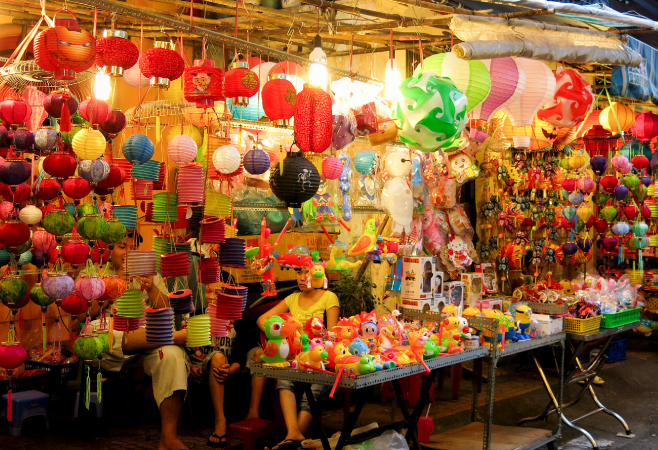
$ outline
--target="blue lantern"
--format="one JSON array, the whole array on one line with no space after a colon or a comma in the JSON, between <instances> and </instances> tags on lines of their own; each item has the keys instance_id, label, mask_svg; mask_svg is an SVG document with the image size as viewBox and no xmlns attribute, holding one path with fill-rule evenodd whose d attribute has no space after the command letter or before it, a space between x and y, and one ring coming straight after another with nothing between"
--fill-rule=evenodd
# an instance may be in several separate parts
<instances>
[{"instance_id":1,"label":"blue lantern","mask_svg":"<svg viewBox=\"0 0 658 450\"><path fill-rule=\"evenodd\" d=\"M49 151L54 149L56 145L57 139L57 132L54 128L50 127L43 127L38 129L35 133L34 138L36 148L42 151Z\"/></svg>"},{"instance_id":2,"label":"blue lantern","mask_svg":"<svg viewBox=\"0 0 658 450\"><path fill-rule=\"evenodd\" d=\"M110 166L103 158L99 158L92 160L81 160L78 164L78 173L83 179L91 183L97 183L107 178L110 172Z\"/></svg>"},{"instance_id":3,"label":"blue lantern","mask_svg":"<svg viewBox=\"0 0 658 450\"><path fill-rule=\"evenodd\" d=\"M31 263L33 256L32 254L29 250L21 254L18 260L17 265L20 266Z\"/></svg>"},{"instance_id":4,"label":"blue lantern","mask_svg":"<svg viewBox=\"0 0 658 450\"><path fill-rule=\"evenodd\" d=\"M128 229L137 229L137 205L116 205L113 211L116 218Z\"/></svg>"},{"instance_id":5,"label":"blue lantern","mask_svg":"<svg viewBox=\"0 0 658 450\"><path fill-rule=\"evenodd\" d=\"M10 253L3 249L1 249L0 252L0 266L4 266L8 264L10 260Z\"/></svg>"},{"instance_id":6,"label":"blue lantern","mask_svg":"<svg viewBox=\"0 0 658 450\"><path fill-rule=\"evenodd\" d=\"M153 144L148 137L142 134L133 134L125 140L123 147L123 151L124 157L134 165L140 165L151 159L154 153L154 148Z\"/></svg>"},{"instance_id":7,"label":"blue lantern","mask_svg":"<svg viewBox=\"0 0 658 450\"><path fill-rule=\"evenodd\" d=\"M260 175L264 173L269 169L270 165L270 157L264 150L260 148L256 148L247 152L244 156L243 162L244 168L249 174L256 175Z\"/></svg>"},{"instance_id":8,"label":"blue lantern","mask_svg":"<svg viewBox=\"0 0 658 450\"><path fill-rule=\"evenodd\" d=\"M260 92L249 98L249 105L245 107L239 106L232 106L230 98L225 101L234 119L241 120L257 121L265 115L263 105L262 94Z\"/></svg>"},{"instance_id":9,"label":"blue lantern","mask_svg":"<svg viewBox=\"0 0 658 450\"><path fill-rule=\"evenodd\" d=\"M134 166L131 175L132 179L137 179L157 181L159 177L161 162L152 160L150 160L138 166Z\"/></svg>"}]
</instances>

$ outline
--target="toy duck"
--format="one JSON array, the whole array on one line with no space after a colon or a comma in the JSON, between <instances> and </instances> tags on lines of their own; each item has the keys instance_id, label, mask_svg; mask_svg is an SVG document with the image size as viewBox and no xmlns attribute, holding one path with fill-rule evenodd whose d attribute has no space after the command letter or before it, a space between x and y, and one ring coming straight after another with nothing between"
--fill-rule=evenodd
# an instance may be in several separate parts
<instances>
[{"instance_id":1,"label":"toy duck","mask_svg":"<svg viewBox=\"0 0 658 450\"><path fill-rule=\"evenodd\" d=\"M381 328L378 339L379 343L379 352L383 352L389 350L395 349L398 345L398 342L396 338L393 334L393 326L389 325Z\"/></svg>"},{"instance_id":2,"label":"toy duck","mask_svg":"<svg viewBox=\"0 0 658 450\"><path fill-rule=\"evenodd\" d=\"M330 370L334 370L337 359L342 356L350 355L349 351L345 345L341 342L333 343L330 341L326 342L324 347L328 355L326 359L325 367Z\"/></svg>"},{"instance_id":3,"label":"toy duck","mask_svg":"<svg viewBox=\"0 0 658 450\"><path fill-rule=\"evenodd\" d=\"M369 352L369 348L367 344L359 337L357 337L350 343L348 347L349 351L352 355L361 357L367 355Z\"/></svg>"},{"instance_id":4,"label":"toy duck","mask_svg":"<svg viewBox=\"0 0 658 450\"><path fill-rule=\"evenodd\" d=\"M324 370L324 365L323 361L327 359L329 355L322 345L317 345L312 349L309 348L309 337L305 334L301 337L302 345L302 350L296 357L292 364L292 368L304 370L313 371L313 368L320 370ZM304 367L304 365L312 367Z\"/></svg>"},{"instance_id":5,"label":"toy duck","mask_svg":"<svg viewBox=\"0 0 658 450\"><path fill-rule=\"evenodd\" d=\"M357 256L372 252L372 251L377 243L377 224L375 219L371 219L366 222L364 231L362 235L347 253L347 256Z\"/></svg>"},{"instance_id":6,"label":"toy duck","mask_svg":"<svg viewBox=\"0 0 658 450\"><path fill-rule=\"evenodd\" d=\"M330 246L330 256L327 270L334 271L341 271L346 272L353 268L359 267L362 263L362 261L351 262L346 260L346 256L348 251L347 246L339 240L336 240L335 243Z\"/></svg>"},{"instance_id":7,"label":"toy duck","mask_svg":"<svg viewBox=\"0 0 658 450\"><path fill-rule=\"evenodd\" d=\"M279 316L275 315L266 320L264 326L265 334L267 338L267 342L264 348L264 354L260 356L264 366L275 367L287 367L291 365L287 360L290 351L290 347L286 338L293 332L292 327Z\"/></svg>"}]
</instances>

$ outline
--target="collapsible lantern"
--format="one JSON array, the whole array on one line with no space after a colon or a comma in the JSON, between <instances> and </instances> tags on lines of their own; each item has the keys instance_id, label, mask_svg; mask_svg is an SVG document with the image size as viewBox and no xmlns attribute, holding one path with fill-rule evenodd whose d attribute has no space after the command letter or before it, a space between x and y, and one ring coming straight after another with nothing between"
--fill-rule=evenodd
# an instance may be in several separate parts
<instances>
[{"instance_id":1,"label":"collapsible lantern","mask_svg":"<svg viewBox=\"0 0 658 450\"><path fill-rule=\"evenodd\" d=\"M108 103L102 100L94 99L87 99L82 102L79 107L80 113L84 119L92 124L96 125L104 123L105 121L109 119L112 113L112 108Z\"/></svg>"},{"instance_id":2,"label":"collapsible lantern","mask_svg":"<svg viewBox=\"0 0 658 450\"><path fill-rule=\"evenodd\" d=\"M263 149L259 148L255 148L245 153L243 162L244 168L249 174L254 175L260 175L264 173L269 169L270 165L270 158L268 154Z\"/></svg>"},{"instance_id":3,"label":"collapsible lantern","mask_svg":"<svg viewBox=\"0 0 658 450\"><path fill-rule=\"evenodd\" d=\"M128 229L136 229L137 223L137 206L133 205L115 205L113 212L115 217Z\"/></svg>"},{"instance_id":4,"label":"collapsible lantern","mask_svg":"<svg viewBox=\"0 0 658 450\"><path fill-rule=\"evenodd\" d=\"M104 218L97 214L92 214L88 215L84 215L77 223L76 228L79 234L86 239L93 240L102 239L109 228L109 224Z\"/></svg>"},{"instance_id":5,"label":"collapsible lantern","mask_svg":"<svg viewBox=\"0 0 658 450\"><path fill-rule=\"evenodd\" d=\"M602 110L599 116L599 122L605 129L614 133L617 133L621 131L627 131L635 124L635 114L631 108L621 103L616 102L612 102L612 104L606 108Z\"/></svg>"},{"instance_id":6,"label":"collapsible lantern","mask_svg":"<svg viewBox=\"0 0 658 450\"><path fill-rule=\"evenodd\" d=\"M37 249L45 254L54 249L57 245L54 235L42 229L33 232L32 237L33 246Z\"/></svg>"},{"instance_id":7,"label":"collapsible lantern","mask_svg":"<svg viewBox=\"0 0 658 450\"><path fill-rule=\"evenodd\" d=\"M25 123L31 117L32 109L29 103L23 99L19 98L11 98L0 102L0 117L10 125L15 126Z\"/></svg>"},{"instance_id":8,"label":"collapsible lantern","mask_svg":"<svg viewBox=\"0 0 658 450\"><path fill-rule=\"evenodd\" d=\"M572 128L584 119L586 114L591 111L594 100L592 86L576 70L560 67L555 71L556 85L556 89L552 99L541 108L537 113L537 117L554 126Z\"/></svg>"},{"instance_id":9,"label":"collapsible lantern","mask_svg":"<svg viewBox=\"0 0 658 450\"><path fill-rule=\"evenodd\" d=\"M206 284L215 283L220 281L220 275L219 264L218 259L214 258L202 258L199 263L197 274L197 280L202 283Z\"/></svg>"},{"instance_id":10,"label":"collapsible lantern","mask_svg":"<svg viewBox=\"0 0 658 450\"><path fill-rule=\"evenodd\" d=\"M126 124L126 119L125 114L118 109L113 109L107 119L102 123L99 126L100 129L108 133L108 136L113 139L125 128Z\"/></svg>"},{"instance_id":11,"label":"collapsible lantern","mask_svg":"<svg viewBox=\"0 0 658 450\"><path fill-rule=\"evenodd\" d=\"M52 127L40 127L34 134L34 143L37 149L43 151L49 151L54 149L57 143L57 131Z\"/></svg>"},{"instance_id":12,"label":"collapsible lantern","mask_svg":"<svg viewBox=\"0 0 658 450\"><path fill-rule=\"evenodd\" d=\"M72 176L75 172L77 166L76 159L67 152L53 152L44 159L43 164L43 170L48 174L55 178L62 179Z\"/></svg>"},{"instance_id":13,"label":"collapsible lantern","mask_svg":"<svg viewBox=\"0 0 658 450\"><path fill-rule=\"evenodd\" d=\"M657 115L650 111L643 111L635 116L635 123L631 129L633 135L642 141L649 141L658 135L658 115Z\"/></svg>"},{"instance_id":14,"label":"collapsible lantern","mask_svg":"<svg viewBox=\"0 0 658 450\"><path fill-rule=\"evenodd\" d=\"M86 262L90 253L90 246L86 243L84 239L74 238L68 240L68 242L61 247L61 254L64 261L71 264L75 267Z\"/></svg>"},{"instance_id":15,"label":"collapsible lantern","mask_svg":"<svg viewBox=\"0 0 658 450\"><path fill-rule=\"evenodd\" d=\"M322 176L327 179L331 180L338 179L341 175L344 168L343 162L338 158L334 156L326 156L322 161Z\"/></svg>"},{"instance_id":16,"label":"collapsible lantern","mask_svg":"<svg viewBox=\"0 0 658 450\"><path fill-rule=\"evenodd\" d=\"M225 220L215 217L208 217L200 221L201 231L199 237L201 243L210 243L217 244L225 242Z\"/></svg>"},{"instance_id":17,"label":"collapsible lantern","mask_svg":"<svg viewBox=\"0 0 658 450\"><path fill-rule=\"evenodd\" d=\"M134 165L140 165L151 159L154 153L154 146L148 137L142 134L133 134L125 140L122 150L125 158Z\"/></svg>"},{"instance_id":18,"label":"collapsible lantern","mask_svg":"<svg viewBox=\"0 0 658 450\"><path fill-rule=\"evenodd\" d=\"M319 188L320 180L320 176L315 166L303 156L303 152L289 153L283 161L283 171L281 172L279 165L275 165L271 168L270 175L270 186L275 196L285 202L287 207L300 208L302 203L313 197Z\"/></svg>"},{"instance_id":19,"label":"collapsible lantern","mask_svg":"<svg viewBox=\"0 0 658 450\"><path fill-rule=\"evenodd\" d=\"M132 67L138 62L139 56L139 51L136 45L131 42L127 37L127 32L120 30L103 30L103 38L96 40L96 56L95 61L96 65L102 68L104 72L114 76L122 76L124 70Z\"/></svg>"},{"instance_id":20,"label":"collapsible lantern","mask_svg":"<svg viewBox=\"0 0 658 450\"><path fill-rule=\"evenodd\" d=\"M131 176L133 180L145 180L158 181L160 176L160 172L161 166L165 166L161 162L153 160L149 160L144 163L138 166L134 166L131 172Z\"/></svg>"},{"instance_id":21,"label":"collapsible lantern","mask_svg":"<svg viewBox=\"0 0 658 450\"><path fill-rule=\"evenodd\" d=\"M58 195L61 190L61 186L59 182L53 178L44 178L35 182L33 187L33 191L35 196L41 200L45 201L49 201L55 199Z\"/></svg>"},{"instance_id":22,"label":"collapsible lantern","mask_svg":"<svg viewBox=\"0 0 658 450\"><path fill-rule=\"evenodd\" d=\"M167 152L170 158L177 164L186 164L191 162L196 158L198 151L197 145L191 137L181 134L173 137L169 142L167 148Z\"/></svg>"},{"instance_id":23,"label":"collapsible lantern","mask_svg":"<svg viewBox=\"0 0 658 450\"><path fill-rule=\"evenodd\" d=\"M11 186L4 184L0 183L0 194L3 198L12 202L13 203L20 203L27 200L31 194L31 189L26 183L22 183L16 186Z\"/></svg>"},{"instance_id":24,"label":"collapsible lantern","mask_svg":"<svg viewBox=\"0 0 658 450\"><path fill-rule=\"evenodd\" d=\"M104 189L111 193L118 187L122 185L126 178L125 174L121 168L114 164L110 164L109 167L109 172L107 177L99 182L98 181L94 189L96 193L100 189Z\"/></svg>"},{"instance_id":25,"label":"collapsible lantern","mask_svg":"<svg viewBox=\"0 0 658 450\"><path fill-rule=\"evenodd\" d=\"M183 90L185 99L189 102L194 102L197 108L209 108L213 107L215 101L219 101L224 99L223 89L224 77L224 71L220 68L216 68L214 60L195 59L193 67L184 68L183 81Z\"/></svg>"},{"instance_id":26,"label":"collapsible lantern","mask_svg":"<svg viewBox=\"0 0 658 450\"><path fill-rule=\"evenodd\" d=\"M56 236L62 236L70 232L75 224L75 221L72 215L68 213L65 209L54 209L44 216L42 223L43 228L49 233Z\"/></svg>"},{"instance_id":27,"label":"collapsible lantern","mask_svg":"<svg viewBox=\"0 0 658 450\"><path fill-rule=\"evenodd\" d=\"M140 276L157 275L156 264L156 255L154 251L144 250L131 250L126 253L126 265L125 271L127 275L131 277Z\"/></svg>"},{"instance_id":28,"label":"collapsible lantern","mask_svg":"<svg viewBox=\"0 0 658 450\"><path fill-rule=\"evenodd\" d=\"M179 252L177 253L165 253L160 255L161 262L160 265L163 278L164 277L176 277L189 275L189 255L185 252Z\"/></svg>"},{"instance_id":29,"label":"collapsible lantern","mask_svg":"<svg viewBox=\"0 0 658 450\"><path fill-rule=\"evenodd\" d=\"M79 203L79 200L87 196L91 191L91 187L89 181L86 180L79 176L73 176L64 181L63 186L63 192L69 197L73 199Z\"/></svg>"},{"instance_id":30,"label":"collapsible lantern","mask_svg":"<svg viewBox=\"0 0 658 450\"><path fill-rule=\"evenodd\" d=\"M215 169L222 174L230 174L236 171L240 167L241 161L241 156L239 151L234 147L230 145L223 145L215 150L212 158Z\"/></svg>"},{"instance_id":31,"label":"collapsible lantern","mask_svg":"<svg viewBox=\"0 0 658 450\"><path fill-rule=\"evenodd\" d=\"M332 129L333 125L332 116L332 103L331 96L321 88L309 86L307 86L297 95L297 107L295 113L295 119L294 123L295 137L297 143L303 152L315 152L320 153L324 151L331 145Z\"/></svg>"},{"instance_id":32,"label":"collapsible lantern","mask_svg":"<svg viewBox=\"0 0 658 450\"><path fill-rule=\"evenodd\" d=\"M185 67L183 59L176 51L169 49L169 43L164 41L155 41L155 47L148 50L142 54L139 60L139 67L144 76L150 79L150 84L154 87L167 89L171 81L180 78L184 71Z\"/></svg>"},{"instance_id":33,"label":"collapsible lantern","mask_svg":"<svg viewBox=\"0 0 658 450\"><path fill-rule=\"evenodd\" d=\"M40 209L35 206L30 204L21 209L19 213L19 218L25 225L31 226L37 224L41 221L43 215Z\"/></svg>"},{"instance_id":34,"label":"collapsible lantern","mask_svg":"<svg viewBox=\"0 0 658 450\"><path fill-rule=\"evenodd\" d=\"M153 196L153 181L150 180L135 179L131 180L132 200L152 200Z\"/></svg>"},{"instance_id":35,"label":"collapsible lantern","mask_svg":"<svg viewBox=\"0 0 658 450\"><path fill-rule=\"evenodd\" d=\"M72 143L72 149L79 158L83 160L93 160L99 158L104 154L106 147L106 142L105 138L100 131L89 128L80 130L73 138Z\"/></svg>"},{"instance_id":36,"label":"collapsible lantern","mask_svg":"<svg viewBox=\"0 0 658 450\"><path fill-rule=\"evenodd\" d=\"M249 69L249 64L245 61L236 61L230 65L230 69L225 73L224 86L224 96L231 99L231 104L235 106L247 106L249 103L249 98L258 93L260 84L257 75Z\"/></svg>"},{"instance_id":37,"label":"collapsible lantern","mask_svg":"<svg viewBox=\"0 0 658 450\"><path fill-rule=\"evenodd\" d=\"M272 73L269 77L262 90L263 109L268 118L272 121L274 126L279 127L283 127L288 126L289 120L295 114L297 102L297 96L295 87L286 77L286 73Z\"/></svg>"},{"instance_id":38,"label":"collapsible lantern","mask_svg":"<svg viewBox=\"0 0 658 450\"><path fill-rule=\"evenodd\" d=\"M31 166L23 159L6 159L0 166L0 182L12 186L18 185L28 180L31 174Z\"/></svg>"},{"instance_id":39,"label":"collapsible lantern","mask_svg":"<svg viewBox=\"0 0 658 450\"><path fill-rule=\"evenodd\" d=\"M201 203L203 200L203 190L204 184L203 169L203 165L199 163L192 163L188 164L184 164L179 167L177 181L178 203Z\"/></svg>"}]
</instances>

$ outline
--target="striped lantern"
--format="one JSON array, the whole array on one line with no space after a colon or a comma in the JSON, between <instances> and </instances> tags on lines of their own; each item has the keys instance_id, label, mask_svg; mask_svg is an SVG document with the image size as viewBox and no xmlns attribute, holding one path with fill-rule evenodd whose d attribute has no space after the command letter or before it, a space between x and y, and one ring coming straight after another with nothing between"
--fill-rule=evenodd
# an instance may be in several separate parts
<instances>
[{"instance_id":1,"label":"striped lantern","mask_svg":"<svg viewBox=\"0 0 658 450\"><path fill-rule=\"evenodd\" d=\"M153 196L153 181L137 179L133 179L131 183L132 193L132 200L152 200Z\"/></svg>"},{"instance_id":2,"label":"striped lantern","mask_svg":"<svg viewBox=\"0 0 658 450\"><path fill-rule=\"evenodd\" d=\"M113 211L114 216L128 229L137 229L137 205L115 205Z\"/></svg>"},{"instance_id":3,"label":"striped lantern","mask_svg":"<svg viewBox=\"0 0 658 450\"><path fill-rule=\"evenodd\" d=\"M482 62L489 71L491 80L491 88L489 94L483 102L473 108L472 113L474 119L489 121L497 111L503 108L506 104L514 102L524 91L526 83L526 76L521 66L517 64L514 58L508 57L498 58L482 60Z\"/></svg>"},{"instance_id":4,"label":"striped lantern","mask_svg":"<svg viewBox=\"0 0 658 450\"><path fill-rule=\"evenodd\" d=\"M160 265L163 278L174 277L188 276L190 272L189 267L189 257L188 253L183 252L181 253L165 253L160 255L161 262Z\"/></svg>"},{"instance_id":5,"label":"striped lantern","mask_svg":"<svg viewBox=\"0 0 658 450\"><path fill-rule=\"evenodd\" d=\"M131 250L126 253L126 275L131 277L155 275L157 274L156 265L156 254L154 251L146 250Z\"/></svg>"},{"instance_id":6,"label":"striped lantern","mask_svg":"<svg viewBox=\"0 0 658 450\"><path fill-rule=\"evenodd\" d=\"M166 192L154 194L153 199L153 220L157 222L172 221L176 221L178 216L177 208L178 196L176 193Z\"/></svg>"},{"instance_id":7,"label":"striped lantern","mask_svg":"<svg viewBox=\"0 0 658 450\"><path fill-rule=\"evenodd\" d=\"M556 80L554 74L547 65L540 61L524 58L516 58L516 62L525 73L527 82L525 88L519 97L512 101L506 103L502 109L510 118L515 127L526 126L532 125L533 120L538 110L552 98L554 94L556 86Z\"/></svg>"},{"instance_id":8,"label":"striped lantern","mask_svg":"<svg viewBox=\"0 0 658 450\"><path fill-rule=\"evenodd\" d=\"M194 311L194 307L192 299L192 291L188 289L181 289L168 294L169 301L171 306L174 310L175 314L186 314Z\"/></svg>"},{"instance_id":9,"label":"striped lantern","mask_svg":"<svg viewBox=\"0 0 658 450\"><path fill-rule=\"evenodd\" d=\"M199 262L197 273L197 280L202 283L207 284L215 283L220 281L220 276L219 263L217 258L202 258Z\"/></svg>"},{"instance_id":10,"label":"striped lantern","mask_svg":"<svg viewBox=\"0 0 658 450\"><path fill-rule=\"evenodd\" d=\"M187 210L188 206L179 204L176 208L176 214L175 221L172 219L171 225L173 229L184 229L188 228L188 221L186 217Z\"/></svg>"},{"instance_id":11,"label":"striped lantern","mask_svg":"<svg viewBox=\"0 0 658 450\"><path fill-rule=\"evenodd\" d=\"M199 239L201 243L218 244L225 242L225 220L215 217L208 217L200 221L201 229Z\"/></svg>"},{"instance_id":12,"label":"striped lantern","mask_svg":"<svg viewBox=\"0 0 658 450\"><path fill-rule=\"evenodd\" d=\"M219 192L210 191L206 191L205 203L204 208L204 213L209 216L220 218L228 217L231 215L232 205L232 198L229 196Z\"/></svg>"},{"instance_id":13,"label":"striped lantern","mask_svg":"<svg viewBox=\"0 0 658 450\"><path fill-rule=\"evenodd\" d=\"M605 129L615 134L619 133L619 131L628 131L635 124L635 114L631 108L619 102L612 102L612 104L602 110L599 116L599 122Z\"/></svg>"},{"instance_id":14,"label":"striped lantern","mask_svg":"<svg viewBox=\"0 0 658 450\"><path fill-rule=\"evenodd\" d=\"M183 164L179 168L177 180L178 203L201 203L203 200L203 187L204 183L203 172L203 165L200 163Z\"/></svg>"},{"instance_id":15,"label":"striped lantern","mask_svg":"<svg viewBox=\"0 0 658 450\"><path fill-rule=\"evenodd\" d=\"M167 148L168 157L178 164L187 164L191 162L196 158L198 151L197 143L190 137L182 134L175 136L169 142Z\"/></svg>"},{"instance_id":16,"label":"striped lantern","mask_svg":"<svg viewBox=\"0 0 658 450\"><path fill-rule=\"evenodd\" d=\"M154 181L158 180L162 163L158 161L153 160L149 160L142 164L134 167L132 171L132 178L136 180L149 180Z\"/></svg>"}]
</instances>

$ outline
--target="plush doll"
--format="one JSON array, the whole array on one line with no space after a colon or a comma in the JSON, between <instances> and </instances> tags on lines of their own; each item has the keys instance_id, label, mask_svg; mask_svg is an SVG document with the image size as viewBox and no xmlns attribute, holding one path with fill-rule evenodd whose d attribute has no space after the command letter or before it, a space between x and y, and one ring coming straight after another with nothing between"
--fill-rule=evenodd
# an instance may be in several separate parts
<instances>
[{"instance_id":1,"label":"plush doll","mask_svg":"<svg viewBox=\"0 0 658 450\"><path fill-rule=\"evenodd\" d=\"M334 333L337 341L341 341L347 346L354 339L358 336L358 328L351 319L347 318L341 318L336 325L332 330Z\"/></svg>"}]
</instances>

